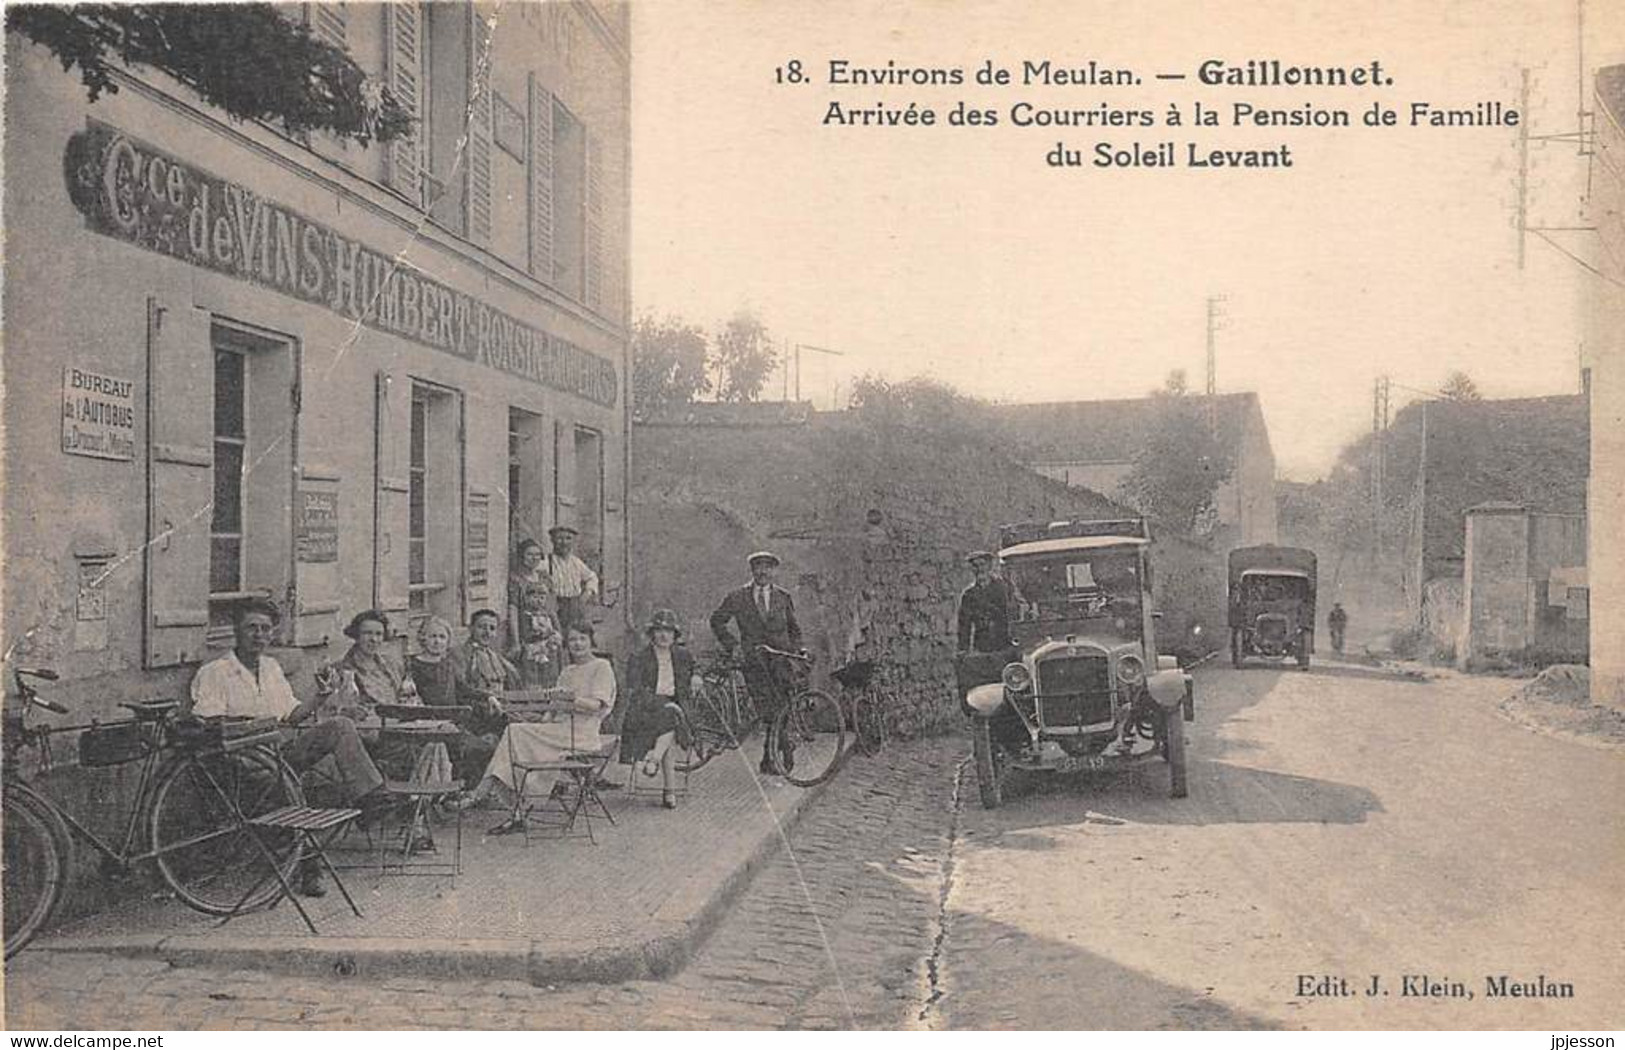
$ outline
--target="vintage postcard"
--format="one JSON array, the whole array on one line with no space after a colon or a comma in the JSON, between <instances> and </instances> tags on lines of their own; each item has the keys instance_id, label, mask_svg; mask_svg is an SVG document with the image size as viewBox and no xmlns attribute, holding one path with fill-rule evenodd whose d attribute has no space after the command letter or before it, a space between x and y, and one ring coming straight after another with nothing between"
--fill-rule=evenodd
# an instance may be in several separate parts
<instances>
[{"instance_id":1,"label":"vintage postcard","mask_svg":"<svg viewBox=\"0 0 1625 1050\"><path fill-rule=\"evenodd\" d=\"M1239 1030L1534 1030L1562 1050L1625 1024L1625 558L1625 6L1603 0L1075 0L507 0L433 3L5 5L3 390L4 1014L9 1029L132 1033L250 1029Z\"/></svg>"}]
</instances>

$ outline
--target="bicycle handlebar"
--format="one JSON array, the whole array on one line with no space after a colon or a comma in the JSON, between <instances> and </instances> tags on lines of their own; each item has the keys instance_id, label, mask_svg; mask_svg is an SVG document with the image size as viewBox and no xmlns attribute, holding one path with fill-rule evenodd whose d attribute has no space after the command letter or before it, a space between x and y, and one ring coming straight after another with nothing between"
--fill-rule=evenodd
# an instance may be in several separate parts
<instances>
[{"instance_id":1,"label":"bicycle handlebar","mask_svg":"<svg viewBox=\"0 0 1625 1050\"><path fill-rule=\"evenodd\" d=\"M811 664L813 660L812 656L805 652L794 652L782 650L764 644L756 647L757 651L768 655L780 657L803 664Z\"/></svg>"},{"instance_id":2,"label":"bicycle handlebar","mask_svg":"<svg viewBox=\"0 0 1625 1050\"><path fill-rule=\"evenodd\" d=\"M68 714L70 709L58 702L41 697L24 679L24 675L48 681L55 681L59 679L59 674L53 670L45 668L34 669L18 667L13 671L19 697L27 702L38 706L57 714Z\"/></svg>"}]
</instances>

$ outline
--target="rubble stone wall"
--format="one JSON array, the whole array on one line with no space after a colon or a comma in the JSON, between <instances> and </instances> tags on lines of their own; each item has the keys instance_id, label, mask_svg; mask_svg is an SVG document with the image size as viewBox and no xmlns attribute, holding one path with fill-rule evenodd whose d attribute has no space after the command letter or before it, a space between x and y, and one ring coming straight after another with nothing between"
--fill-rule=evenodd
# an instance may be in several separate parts
<instances>
[{"instance_id":1,"label":"rubble stone wall","mask_svg":"<svg viewBox=\"0 0 1625 1050\"><path fill-rule=\"evenodd\" d=\"M689 643L700 650L711 644L706 619L726 591L746 581L745 557L756 549L771 549L783 559L778 582L790 589L822 684L831 670L855 658L877 662L875 687L888 705L894 732L910 736L956 728L960 719L953 669L958 594L971 580L964 558L969 551L995 545L998 526L1015 520L1124 516L1132 512L1101 495L1052 481L1018 465L987 445L875 426L844 415L815 416L804 425L775 427L647 426L637 428L633 489L633 615L643 618L655 607L676 608L689 628ZM1157 589L1203 607L1222 623L1223 579L1220 556L1197 543L1169 538L1155 543Z\"/></svg>"}]
</instances>

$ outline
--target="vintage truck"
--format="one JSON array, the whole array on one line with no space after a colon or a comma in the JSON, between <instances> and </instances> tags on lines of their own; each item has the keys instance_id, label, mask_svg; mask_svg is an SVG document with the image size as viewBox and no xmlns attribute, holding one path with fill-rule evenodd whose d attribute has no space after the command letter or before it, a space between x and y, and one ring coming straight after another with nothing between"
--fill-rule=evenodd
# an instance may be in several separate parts
<instances>
[{"instance_id":1,"label":"vintage truck","mask_svg":"<svg viewBox=\"0 0 1625 1050\"><path fill-rule=\"evenodd\" d=\"M1261 545L1231 550L1228 561L1228 615L1233 665L1239 669L1250 655L1278 660L1294 658L1301 669L1309 668L1314 645L1317 556L1307 549L1273 545Z\"/></svg>"},{"instance_id":2,"label":"vintage truck","mask_svg":"<svg viewBox=\"0 0 1625 1050\"><path fill-rule=\"evenodd\" d=\"M964 707L971 720L974 760L981 800L988 809L1001 805L1006 774L1012 770L1049 774L1121 768L1150 761L1168 764L1172 798L1187 795L1183 722L1194 717L1192 680L1171 657L1158 655L1151 592L1150 535L1143 519L1019 523L1001 528L998 558L1011 595L1011 649L1002 653L961 653L958 668Z\"/></svg>"}]
</instances>

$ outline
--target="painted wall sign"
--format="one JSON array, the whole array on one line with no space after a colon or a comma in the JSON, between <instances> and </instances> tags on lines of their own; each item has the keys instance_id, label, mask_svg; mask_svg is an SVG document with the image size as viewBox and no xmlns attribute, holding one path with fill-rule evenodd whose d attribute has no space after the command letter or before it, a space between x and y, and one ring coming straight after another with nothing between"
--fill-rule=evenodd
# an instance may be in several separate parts
<instances>
[{"instance_id":1,"label":"painted wall sign","mask_svg":"<svg viewBox=\"0 0 1625 1050\"><path fill-rule=\"evenodd\" d=\"M299 493L298 512L296 527L297 545L297 561L307 563L336 562L338 557L338 496L337 492L302 489Z\"/></svg>"},{"instance_id":2,"label":"painted wall sign","mask_svg":"<svg viewBox=\"0 0 1625 1050\"><path fill-rule=\"evenodd\" d=\"M98 121L87 121L87 129L71 137L64 156L69 195L94 231L327 308L346 318L508 374L611 407L618 401L618 377L614 363L573 343L540 330L425 275L414 268L264 198L242 186L221 179Z\"/></svg>"},{"instance_id":3,"label":"painted wall sign","mask_svg":"<svg viewBox=\"0 0 1625 1050\"><path fill-rule=\"evenodd\" d=\"M133 460L135 452L134 382L66 365L63 372L61 449L66 453L97 458L127 461Z\"/></svg>"}]
</instances>

